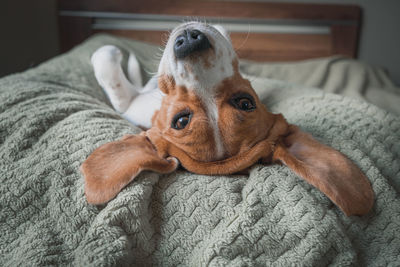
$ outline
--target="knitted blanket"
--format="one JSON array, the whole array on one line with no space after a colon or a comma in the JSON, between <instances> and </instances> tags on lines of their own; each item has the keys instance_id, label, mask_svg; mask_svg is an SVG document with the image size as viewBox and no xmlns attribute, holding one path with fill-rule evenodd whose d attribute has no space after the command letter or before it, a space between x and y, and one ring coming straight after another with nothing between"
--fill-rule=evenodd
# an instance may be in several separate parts
<instances>
[{"instance_id":1,"label":"knitted blanket","mask_svg":"<svg viewBox=\"0 0 400 267\"><path fill-rule=\"evenodd\" d=\"M144 172L107 205L95 206L87 204L83 190L84 182L78 168L89 154L100 145L117 139L128 133L139 133L139 129L130 124L113 110L95 79L90 62L90 56L100 45L113 44L123 49L135 51L144 69L155 72L157 48L142 43L101 35L92 38L71 51L26 72L9 76L0 81L0 266L35 266L58 265L91 266L228 266L293 265L318 266L331 264L337 266L360 265L380 266L400 263L400 120L393 115L361 100L353 99L262 77L249 77L260 96L272 111L283 113L289 122L296 124L322 142L342 152L358 165L371 181L376 197L373 211L364 217L347 217L320 192L302 180L286 167L278 165L254 165L248 175L214 176L197 175L180 170L168 175Z\"/></svg>"}]
</instances>

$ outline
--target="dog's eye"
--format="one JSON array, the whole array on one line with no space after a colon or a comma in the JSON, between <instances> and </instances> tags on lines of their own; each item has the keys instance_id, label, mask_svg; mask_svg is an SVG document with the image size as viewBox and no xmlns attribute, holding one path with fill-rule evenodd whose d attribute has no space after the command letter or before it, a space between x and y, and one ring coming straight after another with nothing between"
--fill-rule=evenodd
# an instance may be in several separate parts
<instances>
[{"instance_id":1,"label":"dog's eye","mask_svg":"<svg viewBox=\"0 0 400 267\"><path fill-rule=\"evenodd\" d=\"M192 114L190 113L191 112L186 110L176 114L173 119L171 125L171 127L177 130L180 130L185 128L190 121Z\"/></svg>"},{"instance_id":2,"label":"dog's eye","mask_svg":"<svg viewBox=\"0 0 400 267\"><path fill-rule=\"evenodd\" d=\"M238 109L249 112L255 110L256 108L255 102L253 97L250 95L246 93L238 93L240 94L235 94L231 99L230 101L231 105Z\"/></svg>"},{"instance_id":3,"label":"dog's eye","mask_svg":"<svg viewBox=\"0 0 400 267\"><path fill-rule=\"evenodd\" d=\"M238 101L238 107L242 110L251 110L255 108L254 106L249 99L243 98Z\"/></svg>"}]
</instances>

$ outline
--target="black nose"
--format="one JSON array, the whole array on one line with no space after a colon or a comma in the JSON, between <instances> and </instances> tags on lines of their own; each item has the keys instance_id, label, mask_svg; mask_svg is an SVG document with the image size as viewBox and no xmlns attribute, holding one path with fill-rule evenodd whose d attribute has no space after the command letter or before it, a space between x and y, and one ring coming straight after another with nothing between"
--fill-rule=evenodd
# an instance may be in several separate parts
<instances>
[{"instance_id":1,"label":"black nose","mask_svg":"<svg viewBox=\"0 0 400 267\"><path fill-rule=\"evenodd\" d=\"M206 50L207 49L211 47L210 43L207 37L201 32L197 30L185 30L183 33L176 38L174 46L174 50L175 54L178 59L181 59L196 51Z\"/></svg>"}]
</instances>

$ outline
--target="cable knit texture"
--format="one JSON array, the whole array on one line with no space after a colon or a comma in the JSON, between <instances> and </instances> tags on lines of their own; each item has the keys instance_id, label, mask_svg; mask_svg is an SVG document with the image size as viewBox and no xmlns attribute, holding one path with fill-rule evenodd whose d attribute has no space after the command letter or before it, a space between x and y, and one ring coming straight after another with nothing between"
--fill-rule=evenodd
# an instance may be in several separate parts
<instances>
[{"instance_id":1,"label":"cable knit texture","mask_svg":"<svg viewBox=\"0 0 400 267\"><path fill-rule=\"evenodd\" d=\"M332 264L338 266L358 265L383 266L400 262L400 120L391 114L361 100L353 99L262 77L249 77L262 98L272 111L282 113L292 123L311 133L320 141L343 152L362 169L371 181L376 197L374 210L364 217L347 217L320 192L302 180L287 168L279 165L253 165L249 175L211 176L196 175L180 170L168 175L144 172L105 206L88 205L84 196L84 180L78 168L89 154L100 145L117 139L128 133L139 133L139 129L131 125L112 109L105 95L97 84L90 63L90 56L100 45L113 44L126 51L134 50L145 70L156 71L156 47L137 42L101 35L92 38L71 51L25 72L0 79L0 266L39 266L54 265L99 266L259 266L267 265L282 266L296 265L317 266Z\"/></svg>"}]
</instances>

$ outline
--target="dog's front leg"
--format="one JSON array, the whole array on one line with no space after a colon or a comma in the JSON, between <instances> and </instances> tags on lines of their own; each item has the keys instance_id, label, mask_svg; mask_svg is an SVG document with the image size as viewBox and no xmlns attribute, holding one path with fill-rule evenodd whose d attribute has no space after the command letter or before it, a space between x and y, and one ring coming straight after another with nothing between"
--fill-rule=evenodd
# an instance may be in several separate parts
<instances>
[{"instance_id":1,"label":"dog's front leg","mask_svg":"<svg viewBox=\"0 0 400 267\"><path fill-rule=\"evenodd\" d=\"M91 60L96 78L98 82L109 98L111 103L117 112L124 113L128 109L133 99L141 88L129 82L124 73L121 66L122 56L122 52L116 47L111 45L107 45L100 48L92 55ZM129 61L136 61L137 68L138 70L138 64L136 59L132 53ZM140 74L135 75L133 76L141 75ZM140 85L141 81L139 81Z\"/></svg>"}]
</instances>

